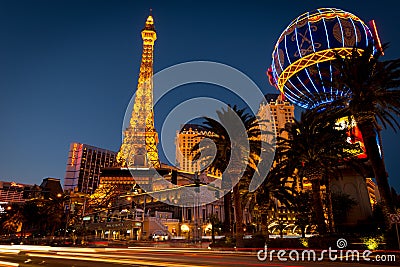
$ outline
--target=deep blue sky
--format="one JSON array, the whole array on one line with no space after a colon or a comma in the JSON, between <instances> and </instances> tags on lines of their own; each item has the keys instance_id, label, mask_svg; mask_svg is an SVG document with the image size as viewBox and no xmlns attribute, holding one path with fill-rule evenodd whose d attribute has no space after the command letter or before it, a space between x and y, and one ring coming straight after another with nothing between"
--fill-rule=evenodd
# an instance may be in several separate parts
<instances>
[{"instance_id":1,"label":"deep blue sky","mask_svg":"<svg viewBox=\"0 0 400 267\"><path fill-rule=\"evenodd\" d=\"M158 38L156 42L154 72L175 64L195 60L209 60L227 64L244 72L266 92L277 92L268 83L265 71L271 63L271 53L276 40L287 25L300 14L319 7L337 7L356 14L365 21L376 19L382 41L392 43L383 59L400 58L400 43L398 10L400 6L396 1L239 1L99 1L71 0L67 1L45 0L30 1L10 0L0 2L0 118L1 122L0 137L0 180L39 184L44 177L64 178L69 144L74 141L81 142L117 151L121 141L121 128L125 109L136 87L142 48L140 32L152 6ZM400 146L397 136L390 130L383 134L384 153L391 183L400 192L400 163L397 156ZM188 95L196 93L193 88L186 90ZM156 125L162 114L156 114ZM205 93L208 88L202 87Z\"/></svg>"}]
</instances>

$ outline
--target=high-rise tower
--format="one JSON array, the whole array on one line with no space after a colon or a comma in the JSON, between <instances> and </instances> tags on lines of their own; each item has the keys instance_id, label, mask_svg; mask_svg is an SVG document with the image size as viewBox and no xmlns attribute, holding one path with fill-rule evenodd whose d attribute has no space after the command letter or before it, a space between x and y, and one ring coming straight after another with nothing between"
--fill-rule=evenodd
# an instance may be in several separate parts
<instances>
[{"instance_id":1,"label":"high-rise tower","mask_svg":"<svg viewBox=\"0 0 400 267\"><path fill-rule=\"evenodd\" d=\"M144 28L141 33L143 41L143 50L136 94L133 108L130 120L130 124L124 132L124 137L123 142L117 156L117 160L120 165L124 167L139 167L150 168L148 167L160 168L157 146L158 142L158 135L154 126L153 99L153 55L154 43L157 37L154 26L154 21L151 13L147 19Z\"/></svg>"}]
</instances>

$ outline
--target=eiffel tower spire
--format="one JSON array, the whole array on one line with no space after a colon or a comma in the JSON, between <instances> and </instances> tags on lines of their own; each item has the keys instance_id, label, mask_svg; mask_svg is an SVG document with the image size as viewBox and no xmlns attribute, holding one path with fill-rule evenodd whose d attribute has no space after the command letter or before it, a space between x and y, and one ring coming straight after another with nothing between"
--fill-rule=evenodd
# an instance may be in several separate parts
<instances>
[{"instance_id":1,"label":"eiffel tower spire","mask_svg":"<svg viewBox=\"0 0 400 267\"><path fill-rule=\"evenodd\" d=\"M139 167L146 168L150 167L159 168L160 166L157 147L158 141L158 135L154 126L153 99L153 57L154 43L157 37L154 26L154 21L150 10L150 14L147 19L144 28L141 33L143 41L143 50L136 94L129 126L124 132L124 139L117 156L117 160L120 166L125 167Z\"/></svg>"}]
</instances>

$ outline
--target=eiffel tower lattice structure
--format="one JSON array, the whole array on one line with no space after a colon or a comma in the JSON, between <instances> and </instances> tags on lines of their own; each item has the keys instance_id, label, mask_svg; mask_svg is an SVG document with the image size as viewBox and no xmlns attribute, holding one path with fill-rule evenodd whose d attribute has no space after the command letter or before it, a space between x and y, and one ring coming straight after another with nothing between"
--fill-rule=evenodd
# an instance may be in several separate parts
<instances>
[{"instance_id":1,"label":"eiffel tower lattice structure","mask_svg":"<svg viewBox=\"0 0 400 267\"><path fill-rule=\"evenodd\" d=\"M144 28L141 33L143 41L143 50L137 89L129 125L124 132L124 139L117 156L118 165L122 167L135 168L159 168L160 164L157 147L158 141L158 135L155 129L154 124L153 97L153 59L154 43L157 38L154 26L154 21L151 13L147 19Z\"/></svg>"}]
</instances>

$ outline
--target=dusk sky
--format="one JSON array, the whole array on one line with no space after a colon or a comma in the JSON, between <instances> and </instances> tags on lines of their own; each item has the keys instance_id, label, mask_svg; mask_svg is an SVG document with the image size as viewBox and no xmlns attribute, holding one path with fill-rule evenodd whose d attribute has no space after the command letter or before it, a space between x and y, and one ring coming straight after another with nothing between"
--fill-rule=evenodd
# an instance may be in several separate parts
<instances>
[{"instance_id":1,"label":"dusk sky","mask_svg":"<svg viewBox=\"0 0 400 267\"><path fill-rule=\"evenodd\" d=\"M390 46L381 60L400 58L399 11L400 5L395 1L226 1L173 1L71 0L67 1L47 0L28 1L14 0L0 0L0 118L1 122L0 139L0 180L36 184L46 177L60 178L63 183L70 142L79 142L117 151L121 143L121 132L124 113L129 101L136 89L142 50L142 41L140 33L152 7L158 39L155 44L154 65L155 73L170 66L188 61L205 60L223 63L238 69L250 77L265 93L278 93L269 83L265 72L271 64L271 53L280 34L293 19L305 12L321 7L335 7L351 12L365 21L375 19L383 43L390 42ZM384 154L391 184L400 192L400 162L397 154L400 150L399 136L389 129L383 132ZM182 88L181 93L171 94L170 99L175 102L195 96L211 95L228 103L236 101L221 90L209 85L194 85ZM155 111L156 130L164 116L162 106Z\"/></svg>"}]
</instances>

